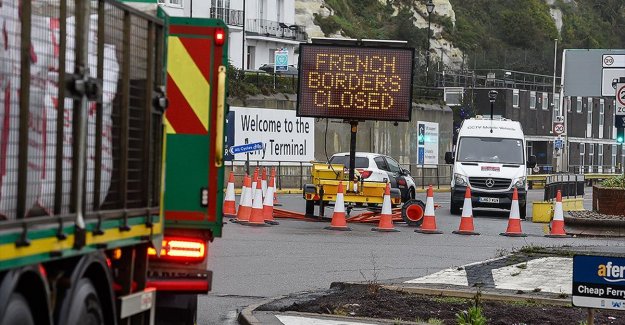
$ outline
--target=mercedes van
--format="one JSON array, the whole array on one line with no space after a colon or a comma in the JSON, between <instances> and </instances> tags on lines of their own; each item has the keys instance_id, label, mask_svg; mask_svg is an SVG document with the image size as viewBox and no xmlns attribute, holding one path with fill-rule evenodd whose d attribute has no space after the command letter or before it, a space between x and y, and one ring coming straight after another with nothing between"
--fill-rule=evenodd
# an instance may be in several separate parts
<instances>
[{"instance_id":1,"label":"mercedes van","mask_svg":"<svg viewBox=\"0 0 625 325\"><path fill-rule=\"evenodd\" d=\"M480 116L463 121L459 131L454 153L446 152L445 159L448 164L453 164L453 175L451 181L451 200L450 209L452 214L459 214L464 202L466 188L470 187L472 195L472 207L477 208L495 208L510 209L514 188L518 189L520 213L522 219L526 218L527 190L527 169L536 166L536 156L527 157L526 143L521 124L517 121L497 117L492 119Z\"/></svg>"}]
</instances>

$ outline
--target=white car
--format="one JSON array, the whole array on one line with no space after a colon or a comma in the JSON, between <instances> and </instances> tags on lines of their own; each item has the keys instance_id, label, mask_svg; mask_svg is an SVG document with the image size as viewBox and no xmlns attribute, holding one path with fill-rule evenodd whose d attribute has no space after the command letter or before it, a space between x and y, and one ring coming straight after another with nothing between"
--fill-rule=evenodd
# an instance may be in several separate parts
<instances>
[{"instance_id":1,"label":"white car","mask_svg":"<svg viewBox=\"0 0 625 325\"><path fill-rule=\"evenodd\" d=\"M392 188L398 188L401 192L403 202L407 201L415 198L416 190L416 185L408 170L402 168L396 160L388 156L372 153L360 152L356 152L355 156L355 168L360 174L365 181L380 182L390 182ZM337 153L330 158L330 163L335 164L343 164L345 168L349 168L349 152Z\"/></svg>"}]
</instances>

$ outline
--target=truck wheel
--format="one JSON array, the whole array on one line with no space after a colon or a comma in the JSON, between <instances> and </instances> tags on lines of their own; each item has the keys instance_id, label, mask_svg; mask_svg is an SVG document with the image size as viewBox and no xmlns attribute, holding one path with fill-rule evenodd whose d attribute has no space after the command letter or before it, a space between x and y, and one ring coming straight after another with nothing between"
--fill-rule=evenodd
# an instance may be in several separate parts
<instances>
[{"instance_id":1,"label":"truck wheel","mask_svg":"<svg viewBox=\"0 0 625 325\"><path fill-rule=\"evenodd\" d=\"M195 325L197 318L197 295L191 294L179 294L181 295L167 293L163 293L157 296L156 308L156 325Z\"/></svg>"},{"instance_id":2,"label":"truck wheel","mask_svg":"<svg viewBox=\"0 0 625 325\"><path fill-rule=\"evenodd\" d=\"M306 216L311 217L315 216L314 215L315 203L315 201L311 200L307 200L306 203L306 213L305 211Z\"/></svg>"},{"instance_id":3,"label":"truck wheel","mask_svg":"<svg viewBox=\"0 0 625 325\"><path fill-rule=\"evenodd\" d=\"M13 293L11 296L7 305L5 308L5 312L3 316L0 320L0 324L5 325L34 325L35 323L28 304L26 300L22 294L17 293Z\"/></svg>"},{"instance_id":4,"label":"truck wheel","mask_svg":"<svg viewBox=\"0 0 625 325\"><path fill-rule=\"evenodd\" d=\"M402 219L410 226L419 227L422 223L425 210L425 205L422 201L418 200L408 200L402 207Z\"/></svg>"},{"instance_id":5,"label":"truck wheel","mask_svg":"<svg viewBox=\"0 0 625 325\"><path fill-rule=\"evenodd\" d=\"M76 284L73 297L71 297L71 304L69 318L64 324L73 325L104 325L104 314L95 288L89 279L85 278L81 278Z\"/></svg>"}]
</instances>

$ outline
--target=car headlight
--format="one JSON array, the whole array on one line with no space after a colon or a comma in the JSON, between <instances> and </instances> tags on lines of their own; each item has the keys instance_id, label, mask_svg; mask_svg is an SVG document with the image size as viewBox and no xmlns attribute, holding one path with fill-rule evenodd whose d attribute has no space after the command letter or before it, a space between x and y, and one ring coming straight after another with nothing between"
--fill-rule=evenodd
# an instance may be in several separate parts
<instances>
[{"instance_id":1,"label":"car headlight","mask_svg":"<svg viewBox=\"0 0 625 325\"><path fill-rule=\"evenodd\" d=\"M454 179L455 185L463 186L467 186L468 185L468 181L466 177L466 176L456 173L454 175Z\"/></svg>"},{"instance_id":2,"label":"car headlight","mask_svg":"<svg viewBox=\"0 0 625 325\"><path fill-rule=\"evenodd\" d=\"M521 177L517 179L514 185L514 187L519 188L525 188L526 183L526 179L525 177Z\"/></svg>"}]
</instances>

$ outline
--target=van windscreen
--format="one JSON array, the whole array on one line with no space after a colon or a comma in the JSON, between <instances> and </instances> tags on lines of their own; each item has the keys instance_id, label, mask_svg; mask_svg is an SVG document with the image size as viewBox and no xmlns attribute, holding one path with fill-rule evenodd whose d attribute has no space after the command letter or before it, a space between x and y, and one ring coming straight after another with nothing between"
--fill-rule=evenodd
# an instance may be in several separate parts
<instances>
[{"instance_id":1,"label":"van windscreen","mask_svg":"<svg viewBox=\"0 0 625 325\"><path fill-rule=\"evenodd\" d=\"M330 159L330 163L333 164L341 164L345 166L345 168L349 168L349 155L345 155L347 156L335 156ZM355 168L368 168L369 166L369 159L364 157L356 157L355 162Z\"/></svg>"},{"instance_id":2,"label":"van windscreen","mask_svg":"<svg viewBox=\"0 0 625 325\"><path fill-rule=\"evenodd\" d=\"M459 143L459 147L457 157L457 161L462 162L483 162L490 163L513 164L524 165L524 157L523 140L519 139L499 138L462 137Z\"/></svg>"}]
</instances>

